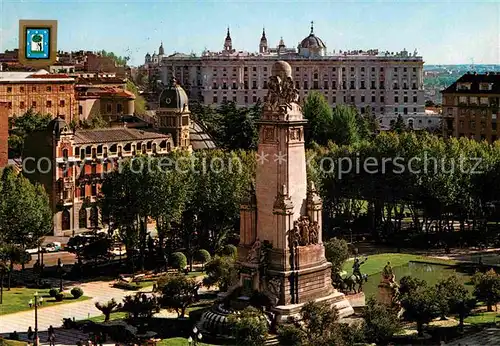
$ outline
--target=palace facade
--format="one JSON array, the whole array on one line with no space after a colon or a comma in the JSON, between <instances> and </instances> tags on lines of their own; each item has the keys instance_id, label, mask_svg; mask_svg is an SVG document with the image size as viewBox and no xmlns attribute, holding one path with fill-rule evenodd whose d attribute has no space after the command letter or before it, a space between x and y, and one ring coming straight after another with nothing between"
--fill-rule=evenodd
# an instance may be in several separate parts
<instances>
[{"instance_id":1,"label":"palace facade","mask_svg":"<svg viewBox=\"0 0 500 346\"><path fill-rule=\"evenodd\" d=\"M314 90L323 94L331 105L346 104L355 105L363 114L368 108L373 114L394 117L398 115L424 115L423 60L416 51L412 54L404 50L398 53L382 52L376 50L338 51L328 52L326 44L314 32L314 28L311 24L310 34L297 44L297 48L287 47L282 37L275 49L269 44L264 29L260 38L258 52L254 53L238 51L234 48L229 28L224 41L223 50L218 52L205 51L199 56L177 53L167 56L162 43L157 54L146 54L144 68L148 69L150 77L166 83L174 76L186 89L191 98L206 104L219 104L225 101L232 101L241 106L247 106L266 99L267 83L273 64L278 60L286 61L292 67L294 82L301 99Z\"/></svg>"}]
</instances>

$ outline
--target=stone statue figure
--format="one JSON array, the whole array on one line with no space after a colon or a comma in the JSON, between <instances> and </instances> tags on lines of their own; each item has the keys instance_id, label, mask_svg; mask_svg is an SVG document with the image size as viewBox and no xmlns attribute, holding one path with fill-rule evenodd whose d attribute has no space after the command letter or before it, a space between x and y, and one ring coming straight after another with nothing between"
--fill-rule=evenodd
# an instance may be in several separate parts
<instances>
[{"instance_id":1,"label":"stone statue figure","mask_svg":"<svg viewBox=\"0 0 500 346\"><path fill-rule=\"evenodd\" d=\"M289 247L294 248L298 246L300 241L300 231L298 226L297 221L294 223L294 227L288 231L288 237Z\"/></svg>"},{"instance_id":2,"label":"stone statue figure","mask_svg":"<svg viewBox=\"0 0 500 346\"><path fill-rule=\"evenodd\" d=\"M309 244L318 244L319 240L319 225L317 221L315 221L310 225L309 232Z\"/></svg>"},{"instance_id":3,"label":"stone statue figure","mask_svg":"<svg viewBox=\"0 0 500 346\"><path fill-rule=\"evenodd\" d=\"M259 252L261 245L261 243L259 239L257 238L254 243L253 243L249 252L248 253L246 260L248 262L252 262L260 259L259 256Z\"/></svg>"},{"instance_id":4,"label":"stone statue figure","mask_svg":"<svg viewBox=\"0 0 500 346\"><path fill-rule=\"evenodd\" d=\"M279 77L277 76L271 76L269 80L268 87L267 104L268 102L269 107L274 110L275 109L279 106L280 101L281 89L281 84L280 86L281 81Z\"/></svg>"},{"instance_id":5,"label":"stone statue figure","mask_svg":"<svg viewBox=\"0 0 500 346\"><path fill-rule=\"evenodd\" d=\"M361 273L360 269L361 265L365 263L368 258L366 257L364 261L360 261L359 258L357 258L355 259L352 267L353 269L353 273L352 275L356 277L359 281L362 281L364 277L363 276Z\"/></svg>"},{"instance_id":6,"label":"stone statue figure","mask_svg":"<svg viewBox=\"0 0 500 346\"><path fill-rule=\"evenodd\" d=\"M302 246L308 245L309 241L309 232L310 234L309 227L309 221L304 219L299 222L300 234L300 239L299 244Z\"/></svg>"},{"instance_id":7,"label":"stone statue figure","mask_svg":"<svg viewBox=\"0 0 500 346\"><path fill-rule=\"evenodd\" d=\"M394 283L395 281L395 276L391 265L388 261L386 265L383 269L382 274L384 280L390 282L390 283Z\"/></svg>"},{"instance_id":8,"label":"stone statue figure","mask_svg":"<svg viewBox=\"0 0 500 346\"><path fill-rule=\"evenodd\" d=\"M294 88L294 84L292 79L291 77L287 77L282 83L282 96L284 100L285 105L290 109L292 108L291 103L296 102L298 95L298 91Z\"/></svg>"}]
</instances>

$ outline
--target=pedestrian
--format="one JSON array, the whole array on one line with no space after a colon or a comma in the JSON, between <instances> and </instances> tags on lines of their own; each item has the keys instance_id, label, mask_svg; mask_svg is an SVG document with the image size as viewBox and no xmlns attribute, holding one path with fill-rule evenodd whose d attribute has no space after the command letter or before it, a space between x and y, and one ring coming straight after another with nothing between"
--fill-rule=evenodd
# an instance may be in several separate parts
<instances>
[{"instance_id":1,"label":"pedestrian","mask_svg":"<svg viewBox=\"0 0 500 346\"><path fill-rule=\"evenodd\" d=\"M48 329L48 333L50 337L51 334L54 334L54 329L52 325L50 325Z\"/></svg>"},{"instance_id":2,"label":"pedestrian","mask_svg":"<svg viewBox=\"0 0 500 346\"><path fill-rule=\"evenodd\" d=\"M29 326L27 333L28 340L32 340L33 336L33 331L31 326Z\"/></svg>"},{"instance_id":3,"label":"pedestrian","mask_svg":"<svg viewBox=\"0 0 500 346\"><path fill-rule=\"evenodd\" d=\"M55 346L55 335L53 332L49 337L49 346Z\"/></svg>"}]
</instances>

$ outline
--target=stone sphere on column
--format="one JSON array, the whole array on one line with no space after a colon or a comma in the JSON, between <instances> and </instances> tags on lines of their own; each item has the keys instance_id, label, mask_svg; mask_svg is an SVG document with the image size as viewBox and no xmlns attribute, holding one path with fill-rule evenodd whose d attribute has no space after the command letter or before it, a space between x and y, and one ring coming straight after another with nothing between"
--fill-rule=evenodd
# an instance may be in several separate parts
<instances>
[{"instance_id":1,"label":"stone sphere on column","mask_svg":"<svg viewBox=\"0 0 500 346\"><path fill-rule=\"evenodd\" d=\"M291 66L287 62L280 60L281 61L277 61L272 67L272 71L271 69L272 76L278 76L282 80L286 79L288 77L292 77L292 70Z\"/></svg>"}]
</instances>

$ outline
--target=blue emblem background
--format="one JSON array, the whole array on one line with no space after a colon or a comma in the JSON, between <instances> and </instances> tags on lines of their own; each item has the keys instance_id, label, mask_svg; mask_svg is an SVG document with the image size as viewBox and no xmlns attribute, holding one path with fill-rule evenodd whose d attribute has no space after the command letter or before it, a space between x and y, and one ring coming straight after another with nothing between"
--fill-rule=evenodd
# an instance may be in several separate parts
<instances>
[{"instance_id":1,"label":"blue emblem background","mask_svg":"<svg viewBox=\"0 0 500 346\"><path fill-rule=\"evenodd\" d=\"M50 51L50 29L46 28L27 28L26 31L25 50L26 48L26 58L31 59L49 59ZM40 34L43 38L42 43L43 41L42 51L32 51L31 42L31 37L36 34Z\"/></svg>"}]
</instances>

